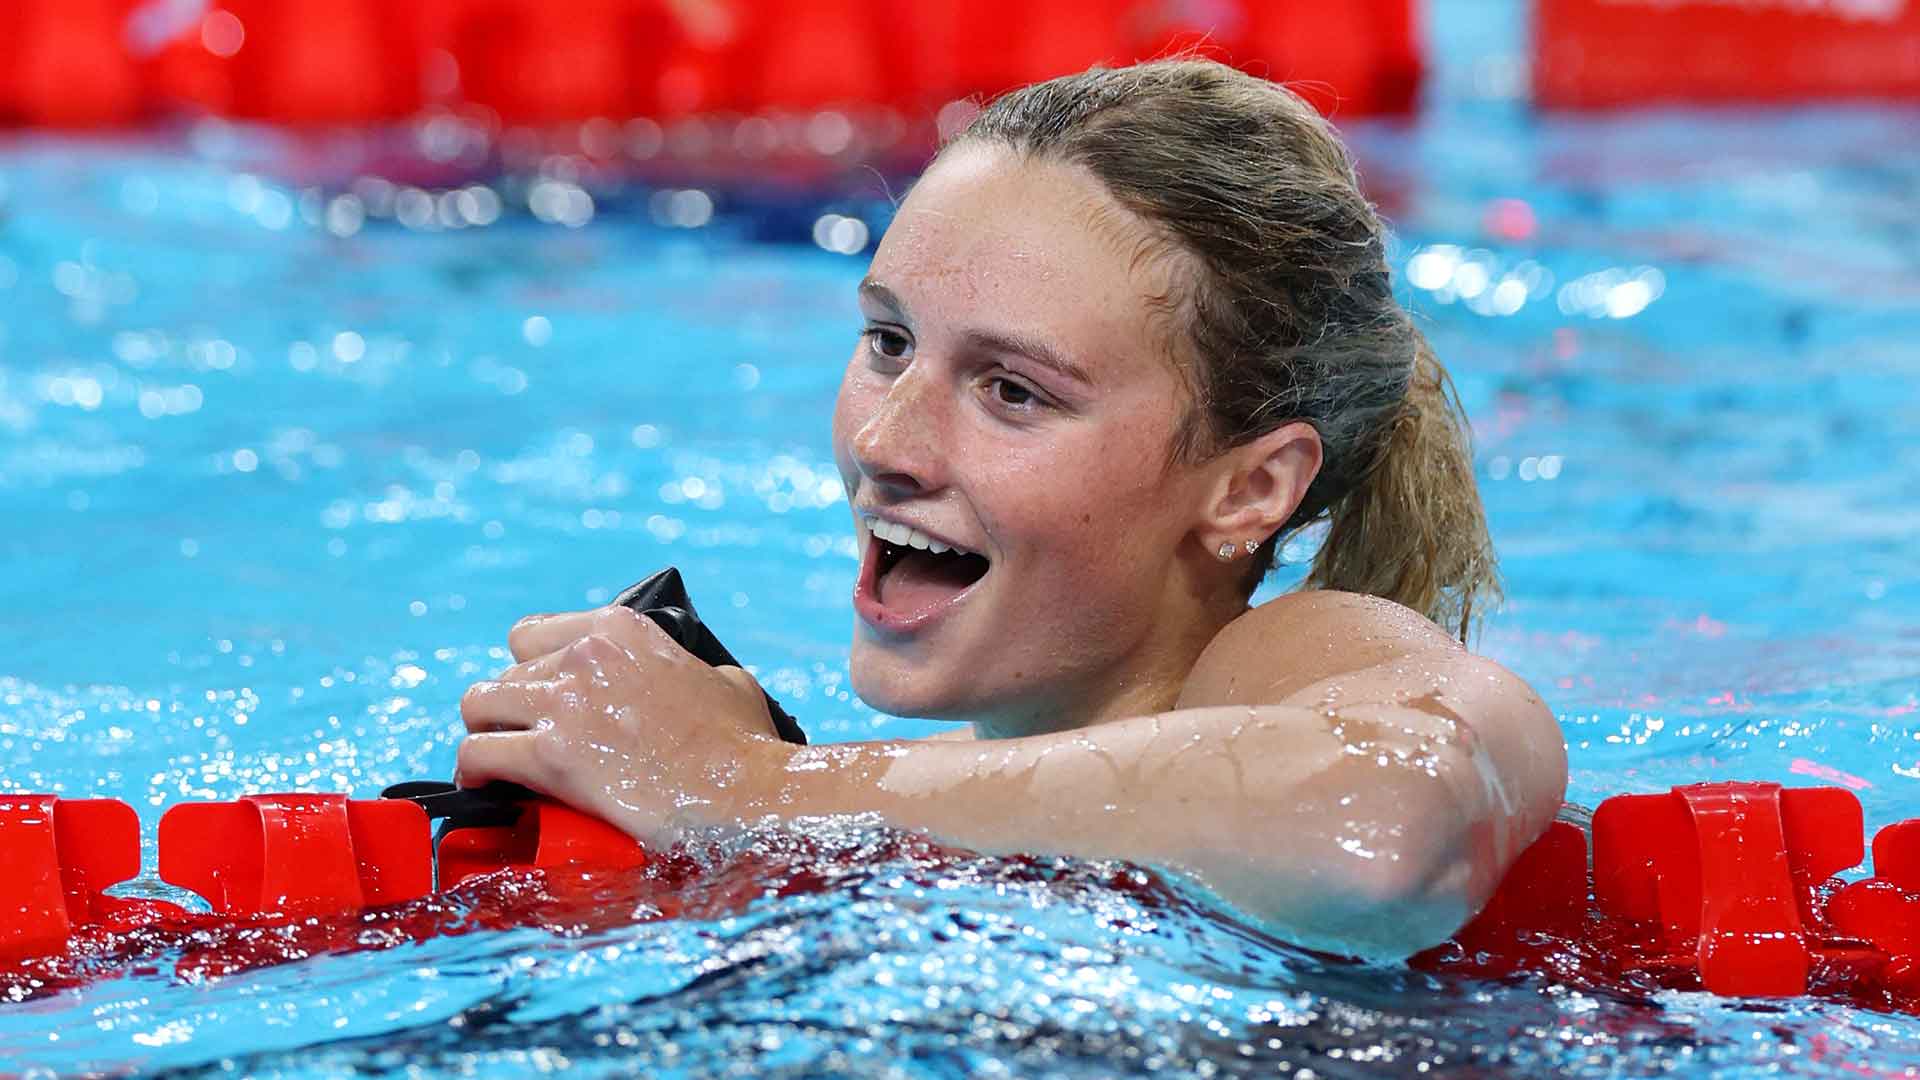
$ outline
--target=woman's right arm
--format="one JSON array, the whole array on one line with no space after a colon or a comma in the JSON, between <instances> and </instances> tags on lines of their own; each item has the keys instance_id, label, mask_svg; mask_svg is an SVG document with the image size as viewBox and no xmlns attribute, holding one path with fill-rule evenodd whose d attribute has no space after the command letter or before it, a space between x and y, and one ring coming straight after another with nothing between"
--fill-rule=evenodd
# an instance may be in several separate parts
<instances>
[{"instance_id":1,"label":"woman's right arm","mask_svg":"<svg viewBox=\"0 0 1920 1080\"><path fill-rule=\"evenodd\" d=\"M555 620L547 645L578 638L469 693L458 775L464 785L510 779L601 816L650 846L668 846L697 828L776 818L863 815L977 850L1120 858L1181 870L1278 932L1316 948L1384 958L1404 956L1445 939L1484 903L1512 860L1551 820L1565 784L1564 750L1552 717L1518 678L1456 646L1405 654L1261 701L1274 684L1250 683L1256 699L1112 720L1085 729L991 741L902 740L794 748L773 736L757 686L737 669L708 669L631 611L611 609ZM1204 662L1244 674L1257 669L1233 652L1258 646L1263 635L1245 632Z\"/></svg>"},{"instance_id":2,"label":"woman's right arm","mask_svg":"<svg viewBox=\"0 0 1920 1080\"><path fill-rule=\"evenodd\" d=\"M1564 751L1551 717L1512 675L1455 647L1453 653L1409 658L1341 676L1337 704L1326 704L1327 686L1306 688L1290 702L1193 708L1118 720L1071 732L968 743L933 741L860 743L800 749L734 809L741 819L863 813L978 850L1124 858L1181 870L1282 934L1319 949L1397 958L1444 940L1479 909L1518 853L1550 823L1565 785ZM1533 730L1482 736L1481 729L1517 725Z\"/></svg>"}]
</instances>

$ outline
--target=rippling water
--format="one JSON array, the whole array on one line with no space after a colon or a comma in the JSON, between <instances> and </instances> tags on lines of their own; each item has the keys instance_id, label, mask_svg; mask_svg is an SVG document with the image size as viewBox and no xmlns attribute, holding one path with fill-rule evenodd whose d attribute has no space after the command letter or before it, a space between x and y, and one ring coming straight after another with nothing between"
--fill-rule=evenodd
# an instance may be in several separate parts
<instances>
[{"instance_id":1,"label":"rippling water","mask_svg":"<svg viewBox=\"0 0 1920 1080\"><path fill-rule=\"evenodd\" d=\"M785 218L722 191L702 228L656 225L643 194L614 198L578 230L511 213L485 228L420 233L380 219L343 238L302 221L299 186L246 170L299 156L256 132L145 140L10 139L0 161L0 789L123 797L152 825L170 803L280 789L355 790L450 772L462 688L505 664L504 629L523 612L594 604L663 563L680 564L707 619L820 740L927 733L929 725L879 716L848 697L844 654L854 560L825 434L835 380L856 328L851 292L864 263L807 243L814 216L877 202L870 184L841 201L790 195ZM1354 128L1371 190L1401 230L1396 265L1477 422L1480 475L1512 595L1482 645L1543 689L1567 728L1577 800L1713 777L1847 783L1865 801L1870 828L1920 812L1920 440L1920 113L1870 107L1546 120L1468 93L1415 124ZM1537 979L1497 984L1346 965L1289 949L1177 884L1122 866L972 858L850 822L705 848L643 874L589 883L500 882L369 918L366 951L335 952L222 977L175 972L197 945L175 941L77 986L0 1008L0 1070L316 1076L362 1071L967 1075L1254 1074L1633 1075L1773 1069L1803 1076L1920 1068L1920 1021L1833 1005L1591 993ZM1454 69L1447 79L1498 82L1497 65Z\"/></svg>"}]
</instances>

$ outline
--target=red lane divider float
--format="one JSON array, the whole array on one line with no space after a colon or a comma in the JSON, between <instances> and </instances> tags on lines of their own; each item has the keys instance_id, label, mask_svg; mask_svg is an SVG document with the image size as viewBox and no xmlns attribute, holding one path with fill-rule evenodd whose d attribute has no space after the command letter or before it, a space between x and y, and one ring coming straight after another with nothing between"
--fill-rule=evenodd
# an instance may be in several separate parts
<instances>
[{"instance_id":1,"label":"red lane divider float","mask_svg":"<svg viewBox=\"0 0 1920 1080\"><path fill-rule=\"evenodd\" d=\"M1414 959L1419 967L1479 974L1540 970L1592 985L1622 989L1701 989L1728 996L1834 995L1875 1007L1920 1011L1920 819L1883 827L1873 843L1874 877L1849 883L1834 876L1859 865L1863 852L1861 804L1842 788L1784 789L1773 783L1720 782L1679 787L1666 794L1619 796L1603 802L1593 816L1590 875L1585 837L1573 824L1557 823L1521 857L1486 910L1448 944Z\"/></svg>"},{"instance_id":2,"label":"red lane divider float","mask_svg":"<svg viewBox=\"0 0 1920 1080\"><path fill-rule=\"evenodd\" d=\"M281 913L293 917L334 914L418 898L433 890L433 853L426 815L416 804L399 800L352 800L337 794L252 796L228 803L190 803L172 807L162 818L159 830L161 880L190 889L208 900L217 914Z\"/></svg>"},{"instance_id":3,"label":"red lane divider float","mask_svg":"<svg viewBox=\"0 0 1920 1080\"><path fill-rule=\"evenodd\" d=\"M373 123L401 118L427 106L482 106L510 125L642 116L669 118L695 113L883 107L927 117L950 101L997 92L1101 62L1124 63L1195 45L1257 73L1299 85L1318 105L1346 116L1409 111L1415 102L1422 64L1411 0L1217 0L1204 4L1145 3L1132 0L805 0L779 4L726 0L424 0L398 5L376 0L211 0L203 10L140 0L9 0L0 6L0 120L52 126L123 124L177 108L294 124Z\"/></svg>"},{"instance_id":4,"label":"red lane divider float","mask_svg":"<svg viewBox=\"0 0 1920 1080\"><path fill-rule=\"evenodd\" d=\"M338 794L257 795L230 802L177 804L164 814L159 825L159 877L205 898L213 914L194 914L172 902L107 896L104 891L139 874L139 821L130 806L113 799L70 800L47 795L0 795L0 965L56 955L83 938L158 929L183 934L198 930L322 920L420 899L435 891L435 850L428 817L417 804L401 799L353 800ZM597 819L548 800L528 802L511 825L463 828L446 834L439 847L440 890L501 869L629 869L647 865L647 855L631 838Z\"/></svg>"},{"instance_id":5,"label":"red lane divider float","mask_svg":"<svg viewBox=\"0 0 1920 1080\"><path fill-rule=\"evenodd\" d=\"M612 870L634 869L648 865L647 853L630 837L597 818L553 801L538 800L528 803L519 819L513 825L461 829L448 833L439 845L440 888L453 888L467 879L504 868L529 869L581 864Z\"/></svg>"},{"instance_id":6,"label":"red lane divider float","mask_svg":"<svg viewBox=\"0 0 1920 1080\"><path fill-rule=\"evenodd\" d=\"M1534 84L1536 102L1549 107L1590 108L1673 102L1792 102L1835 97L1920 99L1920 0L1582 0L1539 0L1535 21Z\"/></svg>"},{"instance_id":7,"label":"red lane divider float","mask_svg":"<svg viewBox=\"0 0 1920 1080\"><path fill-rule=\"evenodd\" d=\"M1701 989L1728 996L1824 995L1877 1007L1920 1012L1920 819L1889 825L1873 839L1874 877L1848 882L1833 876L1857 866L1864 854L1861 805L1841 788L1785 789L1776 784L1724 782L1607 799L1594 814L1591 858L1580 828L1558 822L1521 856L1485 909L1448 944L1413 958L1425 970L1499 976L1531 971L1602 990ZM353 800L341 795L288 794L173 806L161 819L160 876L205 897L214 913L193 916L170 902L112 898L102 891L139 872L138 821L129 806L113 800L68 800L46 795L0 796L0 971L102 948L100 937L152 932L188 951L176 967L186 977L231 971L338 949L366 948L362 911L395 911L386 936L407 941L466 928L444 911L408 909L435 890L436 853L426 811L406 799ZM440 891L504 869L538 870L563 903L584 882L649 865L648 854L624 834L587 814L537 798L524 804L511 824L457 827L443 835L436 854ZM761 894L751 875L703 886L696 870L669 860L648 873L646 906L669 918L699 889L697 909L736 908ZM605 920L608 905L594 901L580 911ZM802 872L779 891L814 888ZM275 930L279 936L232 934L235 929Z\"/></svg>"},{"instance_id":8,"label":"red lane divider float","mask_svg":"<svg viewBox=\"0 0 1920 1080\"><path fill-rule=\"evenodd\" d=\"M0 909L0 958L41 954L62 949L75 928L102 920L112 905L100 891L136 875L140 867L139 822L132 809L120 801L100 799L68 800L46 795L0 796Z\"/></svg>"}]
</instances>

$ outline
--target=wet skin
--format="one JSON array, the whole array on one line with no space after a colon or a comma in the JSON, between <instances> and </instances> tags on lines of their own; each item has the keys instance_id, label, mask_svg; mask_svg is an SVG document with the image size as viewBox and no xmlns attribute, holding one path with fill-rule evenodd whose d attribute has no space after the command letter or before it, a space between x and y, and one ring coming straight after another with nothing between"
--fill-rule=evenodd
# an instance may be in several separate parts
<instances>
[{"instance_id":1,"label":"wet skin","mask_svg":"<svg viewBox=\"0 0 1920 1080\"><path fill-rule=\"evenodd\" d=\"M1192 534L1215 484L1211 471L1166 466L1189 395L1167 352L1170 325L1153 298L1166 295L1182 265L1170 258L1133 259L1147 236L1143 227L1127 222L1091 176L1073 168L1020 166L1007 152L982 148L951 154L922 180L889 228L860 293L865 332L846 369L835 411L834 448L865 551L867 513L910 525L987 556L992 567L967 597L930 624L905 634L857 617L852 646L853 687L868 702L889 713L973 721L1002 734L1061 729L1170 707L1199 650L1244 603L1229 594L1204 611L1187 562L1218 562Z\"/></svg>"},{"instance_id":2,"label":"wet skin","mask_svg":"<svg viewBox=\"0 0 1920 1080\"><path fill-rule=\"evenodd\" d=\"M1237 588L1242 566L1216 557L1220 544L1271 535L1287 519L1320 464L1318 437L1302 423L1195 464L1167 460L1188 392L1170 353L1164 298L1186 268L1083 170L968 146L946 154L911 193L877 253L861 301L866 325L835 406L835 448L865 554L852 653L854 688L884 711L969 721L971 740L882 741L800 749L776 741L750 675L702 667L644 619L618 608L524 619L509 638L518 664L463 699L462 783L511 779L598 813L650 844L669 844L690 830L761 818L857 813L987 851L1043 851L1129 858L1182 870L1281 932L1329 949L1393 957L1444 938L1485 899L1512 858L1550 821L1565 787L1565 753L1552 714L1520 679L1462 648L1420 616L1383 600L1321 591L1288 595L1248 610ZM912 527L989 559L984 578L924 610L892 610L877 574L867 514Z\"/></svg>"}]
</instances>

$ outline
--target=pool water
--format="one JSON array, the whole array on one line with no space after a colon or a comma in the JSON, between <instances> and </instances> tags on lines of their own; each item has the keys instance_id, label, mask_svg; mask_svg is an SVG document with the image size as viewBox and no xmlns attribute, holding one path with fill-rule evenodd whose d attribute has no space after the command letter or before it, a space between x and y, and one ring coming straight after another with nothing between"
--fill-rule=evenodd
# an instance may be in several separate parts
<instances>
[{"instance_id":1,"label":"pool water","mask_svg":"<svg viewBox=\"0 0 1920 1080\"><path fill-rule=\"evenodd\" d=\"M714 187L710 221L640 192L605 192L578 229L509 210L486 227L423 231L378 218L338 235L302 216L303 146L259 131L205 128L109 141L9 135L0 159L0 789L125 798L151 827L171 803L289 789L359 792L452 771L462 689L505 665L504 631L522 613L594 605L662 564L680 566L707 621L820 741L927 734L934 724L877 715L848 694L845 651L856 562L825 428L837 377L858 328L851 298L865 260L815 245L807 226L830 211L884 226L876 180L770 198ZM1920 810L1920 199L1920 110L1870 106L1543 119L1510 98L1512 20L1460 2L1440 21L1439 103L1415 123L1350 126L1372 194L1399 228L1396 269L1476 421L1478 471L1512 598L1480 645L1543 690L1566 728L1576 801L1712 778L1846 784L1864 801L1870 830ZM1180 884L1117 864L974 858L843 822L700 848L694 882L669 902L661 873L600 882L590 904L530 881L500 882L370 919L359 951L280 950L291 960L222 975L181 963L194 942L0 1008L0 1072L266 1076L527 1074L974 1075L1250 1074L1900 1075L1920 1067L1920 1019L1816 1002L1740 1002L1684 992L1625 997L1530 979L1498 984L1330 962L1287 947ZM413 941L402 930L424 922L456 931Z\"/></svg>"}]
</instances>

